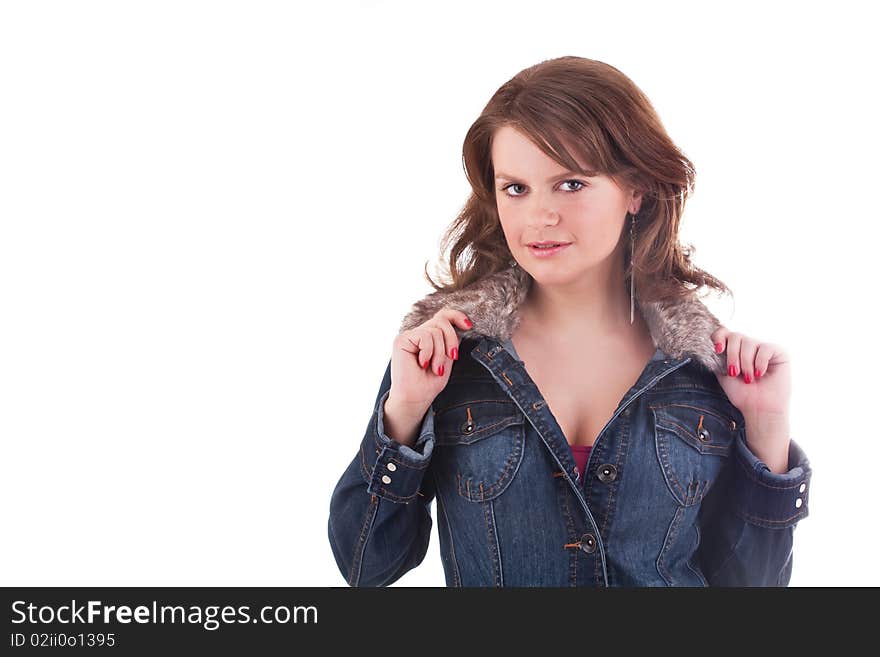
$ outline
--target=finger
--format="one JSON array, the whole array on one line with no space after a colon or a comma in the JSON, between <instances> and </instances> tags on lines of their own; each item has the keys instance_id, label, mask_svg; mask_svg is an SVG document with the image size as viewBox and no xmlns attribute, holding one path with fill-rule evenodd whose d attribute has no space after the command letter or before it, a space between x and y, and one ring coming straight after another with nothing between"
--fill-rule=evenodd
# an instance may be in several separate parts
<instances>
[{"instance_id":1,"label":"finger","mask_svg":"<svg viewBox=\"0 0 880 657\"><path fill-rule=\"evenodd\" d=\"M437 358L438 350L444 348L437 344L437 338L441 335L440 330L435 326L427 325L422 328L425 332L425 347L419 356L419 363L426 372L432 372L436 366L435 362Z\"/></svg>"},{"instance_id":2,"label":"finger","mask_svg":"<svg viewBox=\"0 0 880 657\"><path fill-rule=\"evenodd\" d=\"M443 334L443 351L451 360L458 360L458 354L459 340L455 330L454 322L456 321L456 318L445 313L442 318L435 315L436 324L441 330ZM459 311L451 311L456 313Z\"/></svg>"},{"instance_id":3,"label":"finger","mask_svg":"<svg viewBox=\"0 0 880 657\"><path fill-rule=\"evenodd\" d=\"M736 377L741 370L740 357L740 347L742 340L742 335L736 332L732 332L727 336L726 345L728 376Z\"/></svg>"},{"instance_id":4,"label":"finger","mask_svg":"<svg viewBox=\"0 0 880 657\"><path fill-rule=\"evenodd\" d=\"M713 332L710 336L714 344L716 353L722 353L726 347L727 337L732 333L725 326L721 326Z\"/></svg>"},{"instance_id":5,"label":"finger","mask_svg":"<svg viewBox=\"0 0 880 657\"><path fill-rule=\"evenodd\" d=\"M414 355L418 356L420 350L420 346L419 342L422 329L420 326L406 331L395 337L394 346Z\"/></svg>"},{"instance_id":6,"label":"finger","mask_svg":"<svg viewBox=\"0 0 880 657\"><path fill-rule=\"evenodd\" d=\"M431 326L429 328L433 341L433 355L431 361L431 371L441 377L445 372L447 359L444 350L444 334L442 329L438 326Z\"/></svg>"},{"instance_id":7,"label":"finger","mask_svg":"<svg viewBox=\"0 0 880 657\"><path fill-rule=\"evenodd\" d=\"M786 364L790 366L790 359L788 354L782 347L775 343L764 343L759 350L762 354L762 358L766 359L766 365L762 365L761 370L761 376L766 375L771 366L774 366Z\"/></svg>"},{"instance_id":8,"label":"finger","mask_svg":"<svg viewBox=\"0 0 880 657\"><path fill-rule=\"evenodd\" d=\"M464 312L447 307L442 307L434 316L435 318L440 317L447 320L455 326L463 330L470 330L473 326L466 314Z\"/></svg>"},{"instance_id":9,"label":"finger","mask_svg":"<svg viewBox=\"0 0 880 657\"><path fill-rule=\"evenodd\" d=\"M458 359L458 354L459 340L455 331L452 323L447 322L440 326L443 333L444 345L444 352L448 358L454 361Z\"/></svg>"},{"instance_id":10,"label":"finger","mask_svg":"<svg viewBox=\"0 0 880 657\"><path fill-rule=\"evenodd\" d=\"M417 356L419 366L426 371L429 366L434 350L434 342L432 333L430 327L423 326L415 329L416 341L418 348Z\"/></svg>"},{"instance_id":11,"label":"finger","mask_svg":"<svg viewBox=\"0 0 880 657\"><path fill-rule=\"evenodd\" d=\"M473 327L473 324L464 312L450 308L444 307L433 316L431 323L437 325L443 331L444 339L443 350L450 360L458 360L460 343L458 336L455 330L457 328L468 330Z\"/></svg>"},{"instance_id":12,"label":"finger","mask_svg":"<svg viewBox=\"0 0 880 657\"><path fill-rule=\"evenodd\" d=\"M770 359L773 354L773 345L769 343L763 343L758 346L755 357L755 380L757 381L768 370Z\"/></svg>"},{"instance_id":13,"label":"finger","mask_svg":"<svg viewBox=\"0 0 880 657\"><path fill-rule=\"evenodd\" d=\"M754 364L755 356L758 346L757 340L744 336L741 341L739 350L740 352L740 359L743 378L745 383L749 384L755 380L754 371Z\"/></svg>"}]
</instances>

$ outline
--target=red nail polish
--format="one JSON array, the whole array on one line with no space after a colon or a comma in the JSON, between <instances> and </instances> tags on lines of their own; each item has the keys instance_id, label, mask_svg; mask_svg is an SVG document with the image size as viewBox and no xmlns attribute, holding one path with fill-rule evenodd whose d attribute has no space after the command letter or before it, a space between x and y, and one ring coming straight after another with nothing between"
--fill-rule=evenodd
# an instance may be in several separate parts
<instances>
[{"instance_id":1,"label":"red nail polish","mask_svg":"<svg viewBox=\"0 0 880 657\"><path fill-rule=\"evenodd\" d=\"M457 348L453 348L451 351L452 354L451 357L453 360L457 360L458 358L458 352Z\"/></svg>"},{"instance_id":2,"label":"red nail polish","mask_svg":"<svg viewBox=\"0 0 880 657\"><path fill-rule=\"evenodd\" d=\"M430 363L430 358L429 360L425 362L422 366L423 369L427 369Z\"/></svg>"},{"instance_id":3,"label":"red nail polish","mask_svg":"<svg viewBox=\"0 0 880 657\"><path fill-rule=\"evenodd\" d=\"M733 365L729 365L728 368L728 373L730 377L735 376L735 370Z\"/></svg>"},{"instance_id":4,"label":"red nail polish","mask_svg":"<svg viewBox=\"0 0 880 657\"><path fill-rule=\"evenodd\" d=\"M473 324L472 324L471 320L470 320L466 318L464 321L466 325L468 328L472 328Z\"/></svg>"},{"instance_id":5,"label":"red nail polish","mask_svg":"<svg viewBox=\"0 0 880 657\"><path fill-rule=\"evenodd\" d=\"M720 353L723 351L723 347L722 343L715 343L715 347L716 353Z\"/></svg>"},{"instance_id":6,"label":"red nail polish","mask_svg":"<svg viewBox=\"0 0 880 657\"><path fill-rule=\"evenodd\" d=\"M760 378L761 374L761 373L757 368L755 371L755 378L756 380Z\"/></svg>"},{"instance_id":7,"label":"red nail polish","mask_svg":"<svg viewBox=\"0 0 880 657\"><path fill-rule=\"evenodd\" d=\"M438 375L441 376L443 375L444 371L444 366L445 365L441 364L438 369Z\"/></svg>"},{"instance_id":8,"label":"red nail polish","mask_svg":"<svg viewBox=\"0 0 880 657\"><path fill-rule=\"evenodd\" d=\"M749 375L745 373L744 377L745 383L748 384L751 382L751 379Z\"/></svg>"}]
</instances>

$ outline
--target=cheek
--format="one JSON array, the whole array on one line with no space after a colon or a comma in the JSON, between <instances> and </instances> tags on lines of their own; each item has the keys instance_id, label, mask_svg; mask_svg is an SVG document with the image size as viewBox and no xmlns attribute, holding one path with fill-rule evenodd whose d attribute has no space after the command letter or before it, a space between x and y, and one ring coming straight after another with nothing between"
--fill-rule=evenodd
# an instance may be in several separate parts
<instances>
[{"instance_id":1,"label":"cheek","mask_svg":"<svg viewBox=\"0 0 880 657\"><path fill-rule=\"evenodd\" d=\"M500 204L498 211L499 220L502 228L505 234L510 234L522 229L526 223L524 214L516 208L508 205Z\"/></svg>"},{"instance_id":2,"label":"cheek","mask_svg":"<svg viewBox=\"0 0 880 657\"><path fill-rule=\"evenodd\" d=\"M512 251L515 247L515 244L518 238L514 226L508 217L502 214L500 217L500 223L503 235L508 246Z\"/></svg>"}]
</instances>

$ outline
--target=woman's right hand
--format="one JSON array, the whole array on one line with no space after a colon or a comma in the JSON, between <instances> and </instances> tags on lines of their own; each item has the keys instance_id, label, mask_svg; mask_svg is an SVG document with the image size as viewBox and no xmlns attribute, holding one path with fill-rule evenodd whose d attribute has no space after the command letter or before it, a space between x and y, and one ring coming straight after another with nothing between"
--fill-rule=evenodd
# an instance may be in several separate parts
<instances>
[{"instance_id":1,"label":"woman's right hand","mask_svg":"<svg viewBox=\"0 0 880 657\"><path fill-rule=\"evenodd\" d=\"M391 361L391 385L388 401L400 408L426 410L449 381L453 361L458 359L459 340L455 330L455 325L466 331L473 326L464 313L450 308L443 308L423 324L398 334L394 340Z\"/></svg>"}]
</instances>

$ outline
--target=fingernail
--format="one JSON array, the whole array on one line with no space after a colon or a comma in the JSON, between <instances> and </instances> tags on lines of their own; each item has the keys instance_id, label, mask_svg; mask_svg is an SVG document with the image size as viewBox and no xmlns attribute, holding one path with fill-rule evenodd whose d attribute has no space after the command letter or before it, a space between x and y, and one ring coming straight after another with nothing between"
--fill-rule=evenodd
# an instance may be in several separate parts
<instances>
[{"instance_id":1,"label":"fingernail","mask_svg":"<svg viewBox=\"0 0 880 657\"><path fill-rule=\"evenodd\" d=\"M465 318L464 322L468 328L472 328L473 325L471 321L467 318Z\"/></svg>"},{"instance_id":2,"label":"fingernail","mask_svg":"<svg viewBox=\"0 0 880 657\"><path fill-rule=\"evenodd\" d=\"M746 384L749 384L751 381L751 379L749 375L748 374L744 374L744 380Z\"/></svg>"},{"instance_id":3,"label":"fingernail","mask_svg":"<svg viewBox=\"0 0 880 657\"><path fill-rule=\"evenodd\" d=\"M451 351L451 357L453 360L457 360L458 358L458 352L457 348L454 347Z\"/></svg>"},{"instance_id":4,"label":"fingernail","mask_svg":"<svg viewBox=\"0 0 880 657\"><path fill-rule=\"evenodd\" d=\"M422 366L423 369L427 369L428 366L430 362L430 360L427 360Z\"/></svg>"},{"instance_id":5,"label":"fingernail","mask_svg":"<svg viewBox=\"0 0 880 657\"><path fill-rule=\"evenodd\" d=\"M444 371L444 366L445 365L441 364L438 369L438 375L441 376L443 375Z\"/></svg>"},{"instance_id":6,"label":"fingernail","mask_svg":"<svg viewBox=\"0 0 880 657\"><path fill-rule=\"evenodd\" d=\"M720 353L723 351L723 347L722 343L715 342L715 347L716 353Z\"/></svg>"},{"instance_id":7,"label":"fingernail","mask_svg":"<svg viewBox=\"0 0 880 657\"><path fill-rule=\"evenodd\" d=\"M756 380L761 377L761 372L757 369L755 371L755 378Z\"/></svg>"},{"instance_id":8,"label":"fingernail","mask_svg":"<svg viewBox=\"0 0 880 657\"><path fill-rule=\"evenodd\" d=\"M735 368L733 365L729 365L728 369L728 373L731 377L735 376Z\"/></svg>"}]
</instances>

